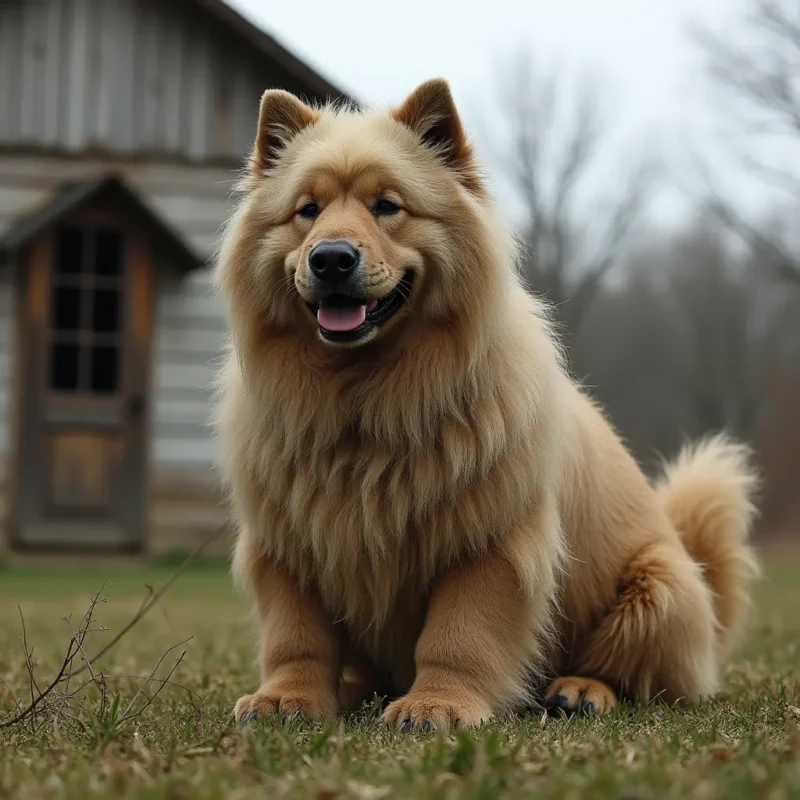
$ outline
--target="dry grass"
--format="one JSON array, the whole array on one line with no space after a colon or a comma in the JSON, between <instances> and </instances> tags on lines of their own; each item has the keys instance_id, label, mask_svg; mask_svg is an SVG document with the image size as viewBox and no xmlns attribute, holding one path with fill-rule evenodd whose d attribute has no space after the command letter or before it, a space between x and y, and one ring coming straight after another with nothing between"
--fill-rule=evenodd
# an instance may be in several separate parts
<instances>
[{"instance_id":1,"label":"dry grass","mask_svg":"<svg viewBox=\"0 0 800 800\"><path fill-rule=\"evenodd\" d=\"M235 698L256 686L251 624L222 567L198 567L181 576L163 600L103 660L91 658L134 615L149 591L169 578L169 569L117 571L104 588L83 644L97 679L87 674L17 724L0 730L0 797L303 797L326 798L439 797L744 798L800 797L800 559L772 565L759 589L756 614L750 635L730 669L722 696L687 713L656 705L642 709L623 708L609 717L593 720L525 719L513 724L492 726L473 734L412 736L374 727L374 711L329 729L295 722L268 721L237 730L229 716ZM60 670L72 634L63 618L71 614L74 632L107 575L100 570L5 569L0 576L0 669L3 715L15 713L14 695L29 705L31 689L17 604L23 612L34 678L41 690ZM187 654L160 695L150 702L183 648ZM167 649L191 636L190 640L152 671Z\"/></svg>"}]
</instances>

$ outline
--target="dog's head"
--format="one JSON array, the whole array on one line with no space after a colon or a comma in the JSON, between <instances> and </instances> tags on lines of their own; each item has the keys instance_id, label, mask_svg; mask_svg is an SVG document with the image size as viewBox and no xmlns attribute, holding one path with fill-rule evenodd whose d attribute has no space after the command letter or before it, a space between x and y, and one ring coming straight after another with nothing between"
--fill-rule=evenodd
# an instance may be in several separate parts
<instances>
[{"instance_id":1,"label":"dog's head","mask_svg":"<svg viewBox=\"0 0 800 800\"><path fill-rule=\"evenodd\" d=\"M227 232L219 264L222 285L227 294L238 296L233 316L256 317L278 330L316 338L331 347L352 348L399 335L417 318L451 320L464 316L489 289L494 234L484 220L488 198L446 81L433 79L417 88L402 105L385 114L333 108L313 109L283 90L267 91L262 98L255 146L244 182L245 199Z\"/></svg>"}]
</instances>

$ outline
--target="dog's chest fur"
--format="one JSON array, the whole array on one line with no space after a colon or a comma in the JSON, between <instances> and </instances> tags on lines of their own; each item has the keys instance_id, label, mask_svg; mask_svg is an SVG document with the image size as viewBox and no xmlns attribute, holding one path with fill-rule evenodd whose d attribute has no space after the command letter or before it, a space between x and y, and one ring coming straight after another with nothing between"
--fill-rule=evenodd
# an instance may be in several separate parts
<instances>
[{"instance_id":1,"label":"dog's chest fur","mask_svg":"<svg viewBox=\"0 0 800 800\"><path fill-rule=\"evenodd\" d=\"M428 590L436 575L460 559L485 552L494 538L503 534L531 501L533 464L507 436L481 426L478 419L442 417L433 436L423 443L403 436L387 441L364 435L351 424L334 440L321 445L311 428L302 441L289 448L286 431L276 422L261 427L261 448L248 448L248 473L255 483L251 507L266 549L300 578L317 586L328 609L358 634L377 635L397 617L397 603L405 605L409 624L423 612Z\"/></svg>"}]
</instances>

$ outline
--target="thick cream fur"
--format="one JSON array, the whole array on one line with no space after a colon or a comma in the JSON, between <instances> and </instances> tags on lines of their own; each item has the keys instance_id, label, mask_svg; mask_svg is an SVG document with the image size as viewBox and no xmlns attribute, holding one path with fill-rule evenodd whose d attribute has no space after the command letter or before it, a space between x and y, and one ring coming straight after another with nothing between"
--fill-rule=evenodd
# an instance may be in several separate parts
<instances>
[{"instance_id":1,"label":"thick cream fur","mask_svg":"<svg viewBox=\"0 0 800 800\"><path fill-rule=\"evenodd\" d=\"M515 243L478 178L458 125L449 129L459 169L424 143L401 115L330 108L290 110L298 117L273 165L257 155L242 185L242 199L224 234L216 275L230 312L231 349L219 381L218 433L238 531L233 571L254 593L261 620L263 687L240 702L237 714L281 710L322 717L336 712L351 665L360 664L364 696L374 689L409 693L386 711L389 722L473 724L528 703L531 674L590 675L635 698L697 699L717 689L722 661L742 622L754 561L746 540L753 516L753 476L742 448L718 437L683 455L654 490L605 418L565 370L544 306L525 292L517 276ZM305 255L315 242L331 236L352 240L361 248L374 281L391 287L408 267L417 276L408 305L371 344L339 350L323 343L301 298ZM389 188L403 199L401 217L383 222L370 216L364 198ZM309 227L294 217L299 198L313 194L325 197L324 213ZM271 99L265 95L260 125L268 125Z\"/></svg>"}]
</instances>

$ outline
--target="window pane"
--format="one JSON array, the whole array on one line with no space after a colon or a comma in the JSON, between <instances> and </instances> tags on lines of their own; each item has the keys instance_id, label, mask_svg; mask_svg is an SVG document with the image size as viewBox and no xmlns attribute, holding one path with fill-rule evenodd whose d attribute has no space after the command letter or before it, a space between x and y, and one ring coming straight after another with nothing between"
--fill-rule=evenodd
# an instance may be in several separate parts
<instances>
[{"instance_id":1,"label":"window pane","mask_svg":"<svg viewBox=\"0 0 800 800\"><path fill-rule=\"evenodd\" d=\"M56 248L55 271L64 274L76 274L81 272L84 240L81 230L65 228L59 231L57 237Z\"/></svg>"},{"instance_id":2,"label":"window pane","mask_svg":"<svg viewBox=\"0 0 800 800\"><path fill-rule=\"evenodd\" d=\"M109 393L117 391L119 382L119 356L118 349L114 347L94 347L91 352L91 388L93 392L102 393Z\"/></svg>"},{"instance_id":3,"label":"window pane","mask_svg":"<svg viewBox=\"0 0 800 800\"><path fill-rule=\"evenodd\" d=\"M105 230L97 232L95 262L95 270L97 274L107 276L118 275L122 274L122 238L119 231Z\"/></svg>"},{"instance_id":4,"label":"window pane","mask_svg":"<svg viewBox=\"0 0 800 800\"><path fill-rule=\"evenodd\" d=\"M120 296L118 291L105 289L95 291L93 301L93 331L101 333L113 333L120 330Z\"/></svg>"},{"instance_id":5,"label":"window pane","mask_svg":"<svg viewBox=\"0 0 800 800\"><path fill-rule=\"evenodd\" d=\"M56 287L53 292L53 300L51 312L51 326L57 330L77 330L80 326L80 293L78 289L73 287Z\"/></svg>"},{"instance_id":6,"label":"window pane","mask_svg":"<svg viewBox=\"0 0 800 800\"><path fill-rule=\"evenodd\" d=\"M79 354L78 346L73 344L57 344L52 347L51 358L51 388L60 391L77 391L79 370L78 368Z\"/></svg>"}]
</instances>

